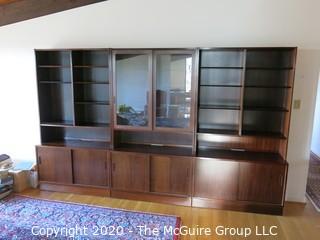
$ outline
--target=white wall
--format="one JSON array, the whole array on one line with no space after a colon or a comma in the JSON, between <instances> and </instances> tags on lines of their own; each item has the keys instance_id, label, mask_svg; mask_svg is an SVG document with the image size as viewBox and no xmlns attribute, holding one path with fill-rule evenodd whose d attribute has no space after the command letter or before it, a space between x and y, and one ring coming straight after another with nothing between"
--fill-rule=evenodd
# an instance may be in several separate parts
<instances>
[{"instance_id":1,"label":"white wall","mask_svg":"<svg viewBox=\"0 0 320 240\"><path fill-rule=\"evenodd\" d=\"M241 46L296 46L300 47L298 62L298 67L294 97L302 100L302 109L293 111L289 148L288 160L290 165L287 196L288 200L304 201L305 185L308 162L315 98L316 84L320 63L319 58L320 52L306 49L320 49L320 31L318 31L318 11L320 7L320 1L314 0L244 0L240 1L232 0L199 0L195 1L187 0L112 0L105 2L7 26L0 28L0 152L6 152L16 160L34 159L34 145L40 143L35 69L33 48L117 47L180 47Z\"/></svg>"},{"instance_id":2,"label":"white wall","mask_svg":"<svg viewBox=\"0 0 320 240\"><path fill-rule=\"evenodd\" d=\"M313 119L315 107L317 89L317 85L320 69L320 50L300 50L298 54L296 74L294 90L294 99L301 99L302 101L300 109L293 109L291 118L291 122L289 139L288 154L287 158L289 163L289 169L287 189L287 199L293 201L302 201L304 196L308 171L312 131L313 127Z\"/></svg>"},{"instance_id":3,"label":"white wall","mask_svg":"<svg viewBox=\"0 0 320 240\"><path fill-rule=\"evenodd\" d=\"M317 92L316 105L314 116L314 122L312 138L311 147L311 151L317 155L320 156L320 83L319 85L320 78L320 74L319 76Z\"/></svg>"}]
</instances>

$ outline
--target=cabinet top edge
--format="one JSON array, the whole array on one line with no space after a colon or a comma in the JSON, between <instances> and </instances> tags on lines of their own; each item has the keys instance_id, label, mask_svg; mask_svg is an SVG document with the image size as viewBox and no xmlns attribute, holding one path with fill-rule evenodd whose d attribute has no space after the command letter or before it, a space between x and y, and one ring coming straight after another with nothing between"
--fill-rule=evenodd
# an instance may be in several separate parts
<instances>
[{"instance_id":1,"label":"cabinet top edge","mask_svg":"<svg viewBox=\"0 0 320 240\"><path fill-rule=\"evenodd\" d=\"M174 48L176 47L162 48L138 48L140 47L134 48L126 48L128 47L122 48L42 48L37 48L33 50L37 52L46 51L96 51L94 50L99 51L126 50L152 50L156 51L161 50L169 50L167 51L174 50L199 50L203 51L208 50L227 50L225 51L232 50L240 50L238 51L245 50L273 50L271 49L278 50L296 50L299 48L295 46L290 46L288 47L180 47Z\"/></svg>"}]
</instances>

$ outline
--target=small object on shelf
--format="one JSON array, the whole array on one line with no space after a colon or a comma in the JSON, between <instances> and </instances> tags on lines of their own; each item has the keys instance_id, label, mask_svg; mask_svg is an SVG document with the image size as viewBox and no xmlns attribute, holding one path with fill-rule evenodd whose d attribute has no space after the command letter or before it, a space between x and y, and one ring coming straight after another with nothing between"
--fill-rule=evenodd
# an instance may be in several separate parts
<instances>
[{"instance_id":1,"label":"small object on shelf","mask_svg":"<svg viewBox=\"0 0 320 240\"><path fill-rule=\"evenodd\" d=\"M0 179L0 188L5 186L12 185L13 185L13 177L9 175L8 176L1 178Z\"/></svg>"}]
</instances>

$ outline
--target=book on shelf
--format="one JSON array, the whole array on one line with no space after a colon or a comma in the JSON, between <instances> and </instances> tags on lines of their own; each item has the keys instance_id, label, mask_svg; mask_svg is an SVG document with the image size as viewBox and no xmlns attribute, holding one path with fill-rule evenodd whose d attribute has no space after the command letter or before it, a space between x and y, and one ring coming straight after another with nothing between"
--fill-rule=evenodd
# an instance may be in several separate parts
<instances>
[{"instance_id":1,"label":"book on shelf","mask_svg":"<svg viewBox=\"0 0 320 240\"><path fill-rule=\"evenodd\" d=\"M6 197L10 194L11 194L12 190L12 189L5 192L1 193L0 194L0 200Z\"/></svg>"},{"instance_id":2,"label":"book on shelf","mask_svg":"<svg viewBox=\"0 0 320 240\"><path fill-rule=\"evenodd\" d=\"M13 185L13 176L10 175L6 175L8 176L1 178L0 176L0 187L7 185Z\"/></svg>"},{"instance_id":3,"label":"book on shelf","mask_svg":"<svg viewBox=\"0 0 320 240\"><path fill-rule=\"evenodd\" d=\"M5 185L7 186L0 187L0 194L4 193L8 191L11 191L13 187L12 185Z\"/></svg>"},{"instance_id":4,"label":"book on shelf","mask_svg":"<svg viewBox=\"0 0 320 240\"><path fill-rule=\"evenodd\" d=\"M0 157L0 163L7 160L10 160L10 157L9 156L5 154L1 154Z\"/></svg>"},{"instance_id":5,"label":"book on shelf","mask_svg":"<svg viewBox=\"0 0 320 240\"><path fill-rule=\"evenodd\" d=\"M12 168L13 164L13 162L9 156L5 154L1 154L3 155L0 155L0 170L6 170Z\"/></svg>"}]
</instances>

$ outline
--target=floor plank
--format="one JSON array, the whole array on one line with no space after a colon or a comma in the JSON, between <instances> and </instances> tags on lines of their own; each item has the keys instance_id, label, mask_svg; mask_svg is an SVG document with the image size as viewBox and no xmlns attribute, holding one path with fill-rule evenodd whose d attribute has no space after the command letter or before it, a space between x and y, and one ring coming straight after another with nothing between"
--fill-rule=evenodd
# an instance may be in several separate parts
<instances>
[{"instance_id":1,"label":"floor plank","mask_svg":"<svg viewBox=\"0 0 320 240\"><path fill-rule=\"evenodd\" d=\"M146 202L107 198L101 197L72 194L42 191L35 189L23 191L22 195L46 199L88 204L107 207L147 212L175 215L180 216L182 220L182 224L189 227L208 227L212 229L213 233L212 237L204 236L185 236L181 238L182 240L215 239L260 239L301 240L305 239L312 240L320 239L320 213L317 212L309 201L305 204L295 203L286 203L284 211L284 216L276 216L248 213L210 209L206 209L186 207ZM277 226L277 236L257 236L253 234L247 238L231 236L218 236L215 232L215 228L218 226L243 228L248 227L254 231L257 225L260 229L264 226L269 227L274 225Z\"/></svg>"}]
</instances>

